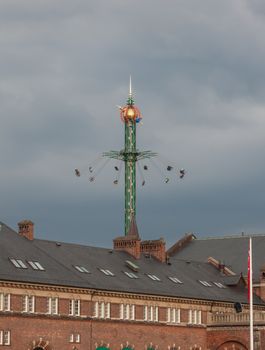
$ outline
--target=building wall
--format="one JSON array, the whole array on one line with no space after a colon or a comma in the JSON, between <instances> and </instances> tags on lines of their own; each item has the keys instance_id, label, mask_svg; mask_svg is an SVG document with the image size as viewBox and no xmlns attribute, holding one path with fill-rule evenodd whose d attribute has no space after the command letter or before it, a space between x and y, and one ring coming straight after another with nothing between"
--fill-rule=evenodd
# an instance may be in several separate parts
<instances>
[{"instance_id":1,"label":"building wall","mask_svg":"<svg viewBox=\"0 0 265 350\"><path fill-rule=\"evenodd\" d=\"M128 342L137 349L144 349L150 342L162 349L174 348L184 350L198 349L205 350L238 350L232 344L241 344L239 350L244 350L248 341L248 327L233 328L231 324L227 327L220 328L216 327L210 327L210 315L213 310L212 302L184 299L137 295L122 293L111 293L100 291L93 291L81 289L35 285L9 284L5 282L0 288L0 295L10 295L10 309L0 311L0 331L10 331L10 345L0 345L0 348L33 350L37 345L46 350L56 350L60 348L82 350L95 350L95 343L109 343L111 349L120 349L120 345ZM23 312L23 295L35 295L35 312ZM48 314L47 297L58 297L58 314L52 315ZM134 305L133 320L121 319L121 305ZM168 308L180 310L180 322L174 323L168 320ZM80 300L80 315L69 315L70 309L69 304L71 300ZM226 303L220 303L214 307L221 313L233 312L233 305ZM153 314L158 309L158 319L144 320L144 310L146 306L152 309ZM255 333L261 347L256 349L265 349L265 335L263 330ZM197 314L197 321L190 322L191 313ZM100 303L105 311L101 314L96 307Z\"/></svg>"},{"instance_id":2,"label":"building wall","mask_svg":"<svg viewBox=\"0 0 265 350\"><path fill-rule=\"evenodd\" d=\"M128 342L137 349L143 349L150 344L150 342L162 349L167 349L169 345L172 348L174 344L181 347L181 349L190 350L190 344L206 349L206 331L205 327L197 327L193 326L187 327L180 327L139 323L116 321L108 321L77 319L73 319L50 317L43 317L39 315L24 315L20 316L16 315L2 315L0 319L0 329L6 329L11 331L11 341L10 346L4 347L11 349L32 349L40 342L47 349L58 349L62 348L72 350L73 348L90 350L95 348L95 343L105 342L110 344L110 348L119 350L121 344ZM81 340L71 342L71 335L74 334L74 339L78 334Z\"/></svg>"},{"instance_id":3,"label":"building wall","mask_svg":"<svg viewBox=\"0 0 265 350\"><path fill-rule=\"evenodd\" d=\"M208 350L242 350L249 349L249 344L250 340L249 333L249 325L241 326L230 325L226 327L223 326L221 327L208 328L207 332L208 346ZM265 332L264 325L256 325L254 328L254 350L261 350L265 349Z\"/></svg>"}]
</instances>

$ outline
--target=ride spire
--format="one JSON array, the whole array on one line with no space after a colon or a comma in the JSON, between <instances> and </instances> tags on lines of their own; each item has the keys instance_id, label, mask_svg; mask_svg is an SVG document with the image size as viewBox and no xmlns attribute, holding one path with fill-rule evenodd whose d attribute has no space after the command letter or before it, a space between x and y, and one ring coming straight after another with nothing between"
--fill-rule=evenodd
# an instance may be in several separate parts
<instances>
[{"instance_id":1,"label":"ride spire","mask_svg":"<svg viewBox=\"0 0 265 350\"><path fill-rule=\"evenodd\" d=\"M120 111L120 117L124 125L124 149L120 151L112 151L103 153L104 158L105 157L123 160L125 167L124 181L125 185L124 187L125 207L125 235L128 235L132 222L136 217L136 162L141 159L150 158L156 156L157 154L150 151L146 151L140 152L136 147L136 127L142 119L142 116L140 111L134 104L132 89L132 81L130 75L129 84L129 93L127 101L127 105L123 107L119 107Z\"/></svg>"}]
</instances>

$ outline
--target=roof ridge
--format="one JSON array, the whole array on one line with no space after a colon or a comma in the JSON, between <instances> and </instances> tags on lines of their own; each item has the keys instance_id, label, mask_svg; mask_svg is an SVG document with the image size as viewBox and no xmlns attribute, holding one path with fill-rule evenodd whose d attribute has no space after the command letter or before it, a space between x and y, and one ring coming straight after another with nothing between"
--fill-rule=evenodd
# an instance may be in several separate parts
<instances>
[{"instance_id":1,"label":"roof ridge","mask_svg":"<svg viewBox=\"0 0 265 350\"><path fill-rule=\"evenodd\" d=\"M244 234L237 233L239 234L235 234L220 236L215 236L201 237L196 239L196 241L211 240L225 239L238 238L238 239L240 238L261 237L265 237L265 233L259 234L243 233Z\"/></svg>"},{"instance_id":2,"label":"roof ridge","mask_svg":"<svg viewBox=\"0 0 265 350\"><path fill-rule=\"evenodd\" d=\"M87 247L95 249L101 249L106 250L108 251L113 249L111 248L101 247L89 245L78 243L67 242L59 240L47 240L38 238L34 238L33 242L36 241L51 243L57 244L57 243L61 244L77 246L82 247Z\"/></svg>"}]
</instances>

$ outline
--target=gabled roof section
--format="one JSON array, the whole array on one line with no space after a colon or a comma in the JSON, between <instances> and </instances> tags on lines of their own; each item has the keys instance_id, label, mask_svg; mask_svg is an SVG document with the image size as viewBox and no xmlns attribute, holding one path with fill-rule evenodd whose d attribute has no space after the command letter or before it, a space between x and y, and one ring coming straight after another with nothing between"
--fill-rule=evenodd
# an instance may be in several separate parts
<instances>
[{"instance_id":1,"label":"gabled roof section","mask_svg":"<svg viewBox=\"0 0 265 350\"><path fill-rule=\"evenodd\" d=\"M247 276L247 261L248 257L249 235L243 234L239 235L227 236L221 237L199 238L194 239L180 249L173 251L172 257L179 259L201 261L206 262L209 257L213 257L224 264L228 268L240 276L241 272L243 276ZM254 281L259 281L261 267L264 265L265 261L264 250L265 252L265 235L251 235L252 239L253 261L253 277Z\"/></svg>"},{"instance_id":2,"label":"gabled roof section","mask_svg":"<svg viewBox=\"0 0 265 350\"><path fill-rule=\"evenodd\" d=\"M245 287L246 285L246 283L243 277L241 276L243 275L236 275L232 276L226 276L224 277L224 281L225 285L230 286L238 286L241 282Z\"/></svg>"},{"instance_id":3,"label":"gabled roof section","mask_svg":"<svg viewBox=\"0 0 265 350\"><path fill-rule=\"evenodd\" d=\"M174 255L182 249L187 245L193 240L197 238L196 237L193 233L187 233L171 247L166 252L169 257Z\"/></svg>"}]
</instances>

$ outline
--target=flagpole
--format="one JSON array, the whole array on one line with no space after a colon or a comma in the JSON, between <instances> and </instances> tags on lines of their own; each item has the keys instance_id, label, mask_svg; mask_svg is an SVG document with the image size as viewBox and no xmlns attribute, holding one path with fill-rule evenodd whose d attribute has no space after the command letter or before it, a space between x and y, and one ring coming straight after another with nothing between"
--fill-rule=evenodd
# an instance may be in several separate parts
<instances>
[{"instance_id":1,"label":"flagpole","mask_svg":"<svg viewBox=\"0 0 265 350\"><path fill-rule=\"evenodd\" d=\"M249 252L248 271L248 275L249 301L250 322L250 350L254 350L253 341L254 340L253 333L253 294L252 275L252 239L250 236L249 243Z\"/></svg>"}]
</instances>

